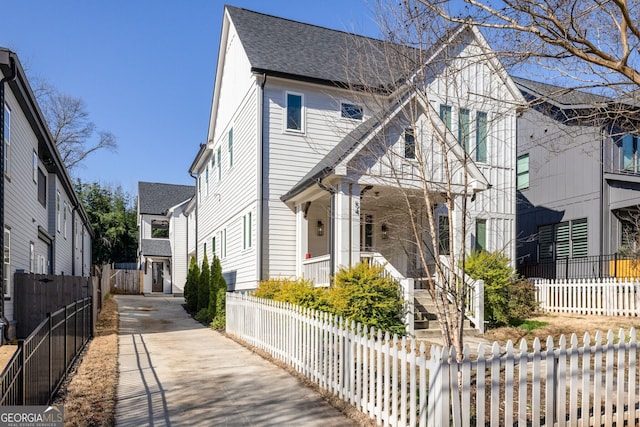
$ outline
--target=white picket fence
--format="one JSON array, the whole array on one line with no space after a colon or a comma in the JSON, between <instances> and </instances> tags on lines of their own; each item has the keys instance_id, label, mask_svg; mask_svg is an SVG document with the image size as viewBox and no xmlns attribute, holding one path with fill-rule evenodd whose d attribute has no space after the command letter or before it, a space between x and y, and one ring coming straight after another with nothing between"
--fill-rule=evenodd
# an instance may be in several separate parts
<instances>
[{"instance_id":1,"label":"white picket fence","mask_svg":"<svg viewBox=\"0 0 640 427\"><path fill-rule=\"evenodd\" d=\"M597 333L594 340L586 333L581 346L574 334L567 343L565 336L560 339L557 347L550 337L544 349L536 338L530 350L524 341L517 348L509 341L504 349L496 343L489 349L481 344L474 356L466 346L463 360L457 363L454 349L432 346L428 354L425 344L406 338L398 339L374 330L369 330L326 314L239 294L227 294L227 332L287 363L311 381L341 398L371 417L380 426L530 426L576 425L585 426L638 425L640 395L639 352L635 329L628 336L621 330L616 337L610 330L604 343L602 333Z\"/></svg>"},{"instance_id":2,"label":"white picket fence","mask_svg":"<svg viewBox=\"0 0 640 427\"><path fill-rule=\"evenodd\" d=\"M567 313L590 315L625 316L640 316L640 281L633 279L624 279L608 278L604 279L556 280L538 279L534 281L536 287L537 299L541 310L546 312Z\"/></svg>"}]
</instances>

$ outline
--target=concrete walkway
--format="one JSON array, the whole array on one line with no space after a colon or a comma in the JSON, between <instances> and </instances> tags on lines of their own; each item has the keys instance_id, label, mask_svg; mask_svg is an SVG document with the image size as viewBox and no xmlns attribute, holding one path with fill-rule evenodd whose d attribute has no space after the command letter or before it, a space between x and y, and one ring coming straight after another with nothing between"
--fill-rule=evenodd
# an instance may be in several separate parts
<instances>
[{"instance_id":1,"label":"concrete walkway","mask_svg":"<svg viewBox=\"0 0 640 427\"><path fill-rule=\"evenodd\" d=\"M184 298L165 297L123 296L115 296L118 305L120 321L119 340L119 378L116 409L116 426L341 426L353 426L353 422L323 400L320 396L283 370L270 363L233 341L193 320L183 309Z\"/></svg>"}]
</instances>

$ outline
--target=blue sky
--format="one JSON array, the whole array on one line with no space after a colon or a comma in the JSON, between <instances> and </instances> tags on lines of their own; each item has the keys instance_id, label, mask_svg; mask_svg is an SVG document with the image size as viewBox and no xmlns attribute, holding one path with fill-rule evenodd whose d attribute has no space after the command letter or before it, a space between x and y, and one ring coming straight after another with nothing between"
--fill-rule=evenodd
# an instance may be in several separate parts
<instances>
[{"instance_id":1,"label":"blue sky","mask_svg":"<svg viewBox=\"0 0 640 427\"><path fill-rule=\"evenodd\" d=\"M147 0L20 0L2 3L3 21L0 27L0 45L16 52L29 76L46 79L60 91L84 99L97 128L111 131L116 135L119 146L117 154L102 150L92 155L73 175L85 181L120 186L132 195L137 194L137 181L162 182L193 185L193 180L187 172L200 144L206 140L224 2L212 0ZM374 17L375 0L333 0L311 1L273 0L228 0L229 4L273 15L341 30L346 30L377 37L378 33Z\"/></svg>"}]
</instances>

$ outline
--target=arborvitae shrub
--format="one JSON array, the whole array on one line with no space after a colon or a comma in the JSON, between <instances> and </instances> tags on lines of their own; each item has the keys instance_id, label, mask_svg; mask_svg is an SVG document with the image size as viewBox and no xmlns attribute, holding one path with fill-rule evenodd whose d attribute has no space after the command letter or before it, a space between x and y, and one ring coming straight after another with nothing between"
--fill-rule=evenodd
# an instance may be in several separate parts
<instances>
[{"instance_id":1,"label":"arborvitae shrub","mask_svg":"<svg viewBox=\"0 0 640 427\"><path fill-rule=\"evenodd\" d=\"M222 274L221 264L219 258L214 254L214 258L211 264L211 276L209 297L208 308L209 312L209 316L212 320L216 317L217 305L218 290L222 284L221 281L224 281ZM225 286L226 289L226 283Z\"/></svg>"},{"instance_id":2,"label":"arborvitae shrub","mask_svg":"<svg viewBox=\"0 0 640 427\"><path fill-rule=\"evenodd\" d=\"M223 286L219 287L217 296L216 301L216 314L211 324L212 328L217 329L221 329L225 328L226 324L226 283L223 278Z\"/></svg>"},{"instance_id":3,"label":"arborvitae shrub","mask_svg":"<svg viewBox=\"0 0 640 427\"><path fill-rule=\"evenodd\" d=\"M202 263L199 280L198 286L197 305L197 309L198 315L203 308L208 312L209 299L210 285L210 269L208 261L206 254L205 253Z\"/></svg>"},{"instance_id":4,"label":"arborvitae shrub","mask_svg":"<svg viewBox=\"0 0 640 427\"><path fill-rule=\"evenodd\" d=\"M193 256L190 261L190 264L186 281L184 288L184 295L186 307L188 312L195 313L197 309L197 290L199 282L200 271L196 260Z\"/></svg>"}]
</instances>

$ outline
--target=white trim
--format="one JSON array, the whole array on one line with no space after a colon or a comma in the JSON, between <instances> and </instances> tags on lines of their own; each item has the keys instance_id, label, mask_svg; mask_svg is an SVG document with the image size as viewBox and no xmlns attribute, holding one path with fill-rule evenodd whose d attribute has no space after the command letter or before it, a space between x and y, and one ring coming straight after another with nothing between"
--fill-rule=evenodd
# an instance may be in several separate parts
<instances>
[{"instance_id":1,"label":"white trim","mask_svg":"<svg viewBox=\"0 0 640 427\"><path fill-rule=\"evenodd\" d=\"M302 134L306 133L306 125L305 127L306 117L305 98L303 93L291 91L285 91L284 96L283 123L283 132L287 133ZM288 95L299 96L301 100L300 116L300 129L293 129L287 127L288 115Z\"/></svg>"}]
</instances>

